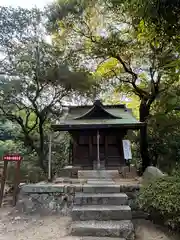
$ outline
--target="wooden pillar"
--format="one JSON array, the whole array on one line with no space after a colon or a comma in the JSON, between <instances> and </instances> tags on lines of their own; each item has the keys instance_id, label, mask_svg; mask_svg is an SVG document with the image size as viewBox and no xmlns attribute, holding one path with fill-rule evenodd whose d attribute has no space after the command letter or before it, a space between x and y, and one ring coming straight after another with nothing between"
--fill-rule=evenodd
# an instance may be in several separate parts
<instances>
[{"instance_id":1,"label":"wooden pillar","mask_svg":"<svg viewBox=\"0 0 180 240\"><path fill-rule=\"evenodd\" d=\"M13 206L16 206L18 192L19 188L20 178L20 167L21 161L17 161L16 166L16 171L15 175L16 173L15 178L14 184L13 199Z\"/></svg>"},{"instance_id":2,"label":"wooden pillar","mask_svg":"<svg viewBox=\"0 0 180 240\"><path fill-rule=\"evenodd\" d=\"M91 166L93 167L93 163L92 152L92 137L93 136L89 135L89 161Z\"/></svg>"},{"instance_id":3,"label":"wooden pillar","mask_svg":"<svg viewBox=\"0 0 180 240\"><path fill-rule=\"evenodd\" d=\"M69 165L72 165L72 141L70 138L68 151L69 157Z\"/></svg>"},{"instance_id":4,"label":"wooden pillar","mask_svg":"<svg viewBox=\"0 0 180 240\"><path fill-rule=\"evenodd\" d=\"M97 130L97 137L96 135L97 139L97 169L100 169L101 165L100 158L100 137L99 130Z\"/></svg>"},{"instance_id":5,"label":"wooden pillar","mask_svg":"<svg viewBox=\"0 0 180 240\"><path fill-rule=\"evenodd\" d=\"M108 137L105 133L105 166L108 165Z\"/></svg>"},{"instance_id":6,"label":"wooden pillar","mask_svg":"<svg viewBox=\"0 0 180 240\"><path fill-rule=\"evenodd\" d=\"M72 163L73 167L74 165L75 158L76 156L76 152L77 144L74 138L73 139L73 150Z\"/></svg>"}]
</instances>

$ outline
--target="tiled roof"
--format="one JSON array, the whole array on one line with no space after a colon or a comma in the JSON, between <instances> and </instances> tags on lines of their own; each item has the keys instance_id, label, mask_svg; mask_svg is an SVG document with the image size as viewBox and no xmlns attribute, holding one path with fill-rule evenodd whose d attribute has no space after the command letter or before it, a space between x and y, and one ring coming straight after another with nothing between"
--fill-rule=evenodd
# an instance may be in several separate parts
<instances>
[{"instance_id":1,"label":"tiled roof","mask_svg":"<svg viewBox=\"0 0 180 240\"><path fill-rule=\"evenodd\" d=\"M95 102L93 105L89 106L85 106L69 107L69 108L64 115L60 120L59 124L51 126L57 130L59 125L61 129L66 126L74 127L81 126L86 126L86 127L94 125L96 127L103 125L103 126L107 125L116 126L124 125L128 126L132 125L136 125L136 127L142 125L142 123L137 120L133 115L131 110L127 109L125 105L103 105L99 102ZM98 110L103 112L103 117L99 118L98 116L96 119L96 115Z\"/></svg>"}]
</instances>

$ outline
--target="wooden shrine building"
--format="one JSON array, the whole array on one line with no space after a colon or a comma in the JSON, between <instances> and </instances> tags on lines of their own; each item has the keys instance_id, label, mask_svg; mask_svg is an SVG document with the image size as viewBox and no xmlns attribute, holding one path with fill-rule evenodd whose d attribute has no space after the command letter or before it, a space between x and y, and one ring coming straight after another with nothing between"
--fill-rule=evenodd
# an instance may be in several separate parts
<instances>
[{"instance_id":1,"label":"wooden shrine building","mask_svg":"<svg viewBox=\"0 0 180 240\"><path fill-rule=\"evenodd\" d=\"M68 108L68 109L60 120L60 123L52 126L53 131L68 131L71 136L71 165L77 167L84 169L95 169L99 168L106 169L116 169L126 164L125 161L123 151L122 141L126 134L129 129L133 130L141 128L144 124L135 119L132 114L131 110L127 109L125 105L103 105L100 100L96 100L93 105L89 106L72 106Z\"/></svg>"}]
</instances>

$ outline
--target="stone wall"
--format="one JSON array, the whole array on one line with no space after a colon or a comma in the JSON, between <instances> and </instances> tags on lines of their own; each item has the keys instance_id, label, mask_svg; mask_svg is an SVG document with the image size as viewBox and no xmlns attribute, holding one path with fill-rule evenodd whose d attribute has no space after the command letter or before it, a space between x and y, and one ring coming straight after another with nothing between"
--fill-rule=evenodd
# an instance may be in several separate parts
<instances>
[{"instance_id":1,"label":"stone wall","mask_svg":"<svg viewBox=\"0 0 180 240\"><path fill-rule=\"evenodd\" d=\"M71 210L73 203L75 188L75 187L69 185L47 184L29 184L27 185L23 185L20 190L16 207L19 212L21 212L29 214L37 213L41 214L58 213L65 214L63 215L68 215Z\"/></svg>"},{"instance_id":2,"label":"stone wall","mask_svg":"<svg viewBox=\"0 0 180 240\"><path fill-rule=\"evenodd\" d=\"M45 183L43 184L40 183L36 184L29 184L21 186L19 195L16 208L20 212L31 214L45 214L56 213L68 216L71 212L72 206L73 206L74 198L75 191L82 191L82 184L75 185L69 184L49 184ZM124 185L120 185L120 192L126 193L129 199L129 205L132 210L133 218L147 218L147 214L146 214L139 210L138 206L136 202L137 195L140 189L140 184Z\"/></svg>"}]
</instances>

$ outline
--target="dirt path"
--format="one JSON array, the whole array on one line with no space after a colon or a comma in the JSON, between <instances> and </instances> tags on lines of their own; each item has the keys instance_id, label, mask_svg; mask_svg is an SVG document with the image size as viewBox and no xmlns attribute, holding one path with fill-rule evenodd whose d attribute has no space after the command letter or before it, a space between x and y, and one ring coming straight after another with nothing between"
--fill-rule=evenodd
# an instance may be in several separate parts
<instances>
[{"instance_id":1,"label":"dirt path","mask_svg":"<svg viewBox=\"0 0 180 240\"><path fill-rule=\"evenodd\" d=\"M159 226L155 225L151 222L146 220L136 220L134 223L135 228L136 232L136 240L179 240L180 238L180 236L171 232L170 232L166 229Z\"/></svg>"},{"instance_id":2,"label":"dirt path","mask_svg":"<svg viewBox=\"0 0 180 240\"><path fill-rule=\"evenodd\" d=\"M23 216L7 215L4 210L4 214L0 214L0 240L47 240L51 239L56 240L70 240L72 239L68 237L68 229L70 225L70 221L71 219L67 217L51 216L42 217L38 216L34 216L32 217L28 216Z\"/></svg>"},{"instance_id":3,"label":"dirt path","mask_svg":"<svg viewBox=\"0 0 180 240\"><path fill-rule=\"evenodd\" d=\"M67 217L53 216L48 216L44 217L36 216L31 217L29 216L22 216L15 214L9 214L12 209L5 208L0 210L0 240L47 240L51 239L56 240L80 240L80 238L72 237L68 236L70 227L71 219ZM156 227L151 223L146 221L136 221L136 225L137 239L135 240L175 240L180 238L174 238L170 237L165 233L161 230Z\"/></svg>"}]
</instances>

